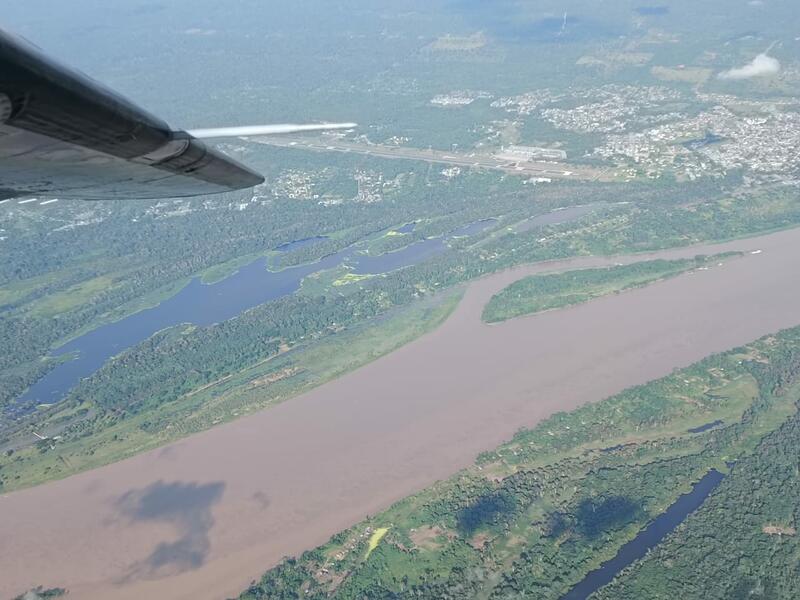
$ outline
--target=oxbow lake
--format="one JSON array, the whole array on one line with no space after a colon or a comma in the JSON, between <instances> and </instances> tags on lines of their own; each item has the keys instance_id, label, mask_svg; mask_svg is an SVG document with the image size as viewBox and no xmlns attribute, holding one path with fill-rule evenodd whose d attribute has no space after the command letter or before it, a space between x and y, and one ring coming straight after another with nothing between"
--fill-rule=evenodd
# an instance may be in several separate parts
<instances>
[{"instance_id":1,"label":"oxbow lake","mask_svg":"<svg viewBox=\"0 0 800 600\"><path fill-rule=\"evenodd\" d=\"M312 274L347 264L355 274L381 274L417 264L448 249L448 242L454 238L475 235L497 223L493 218L460 227L446 234L413 243L399 250L376 256L363 255L355 245L311 263L274 271L269 271L266 257L258 258L225 279L212 284L203 284L199 277L193 279L180 292L155 306L102 326L76 338L54 351L51 355L58 357L73 354L74 358L61 363L28 389L8 410L12 414L24 414L40 404L53 404L61 401L80 380L93 374L109 359L146 340L157 332L183 323L206 326L233 318L249 309L294 293L299 289L304 278ZM287 252L310 246L326 240L327 236L317 236L281 244L276 251ZM401 233L413 231L415 223L410 223L396 230Z\"/></svg>"}]
</instances>

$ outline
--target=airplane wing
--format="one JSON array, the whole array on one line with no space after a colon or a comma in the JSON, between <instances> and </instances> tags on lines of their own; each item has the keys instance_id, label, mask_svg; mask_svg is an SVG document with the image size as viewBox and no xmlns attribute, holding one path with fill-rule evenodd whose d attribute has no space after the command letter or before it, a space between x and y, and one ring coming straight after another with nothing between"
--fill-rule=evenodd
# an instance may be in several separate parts
<instances>
[{"instance_id":1,"label":"airplane wing","mask_svg":"<svg viewBox=\"0 0 800 600\"><path fill-rule=\"evenodd\" d=\"M350 128L355 124L284 125L187 131L173 131L166 123L89 78L54 62L29 43L0 29L0 199L22 196L41 196L88 199L169 198L219 193L251 187L264 182L262 176L204 143L200 138L227 137Z\"/></svg>"}]
</instances>

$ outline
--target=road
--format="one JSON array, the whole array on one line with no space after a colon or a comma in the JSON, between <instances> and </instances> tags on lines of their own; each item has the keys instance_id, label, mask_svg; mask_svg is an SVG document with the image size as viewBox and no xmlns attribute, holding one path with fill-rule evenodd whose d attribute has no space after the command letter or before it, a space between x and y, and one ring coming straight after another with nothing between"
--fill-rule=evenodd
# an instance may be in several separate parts
<instances>
[{"instance_id":1,"label":"road","mask_svg":"<svg viewBox=\"0 0 800 600\"><path fill-rule=\"evenodd\" d=\"M254 142L273 146L320 152L335 152L357 154L390 159L424 161L430 163L469 168L495 170L521 176L554 179L565 179L591 181L610 181L615 180L610 170L587 166L556 162L541 162L529 161L513 162L490 155L475 152L467 153L384 145L349 142L340 139L312 138L304 136L282 136L272 137L248 138Z\"/></svg>"}]
</instances>

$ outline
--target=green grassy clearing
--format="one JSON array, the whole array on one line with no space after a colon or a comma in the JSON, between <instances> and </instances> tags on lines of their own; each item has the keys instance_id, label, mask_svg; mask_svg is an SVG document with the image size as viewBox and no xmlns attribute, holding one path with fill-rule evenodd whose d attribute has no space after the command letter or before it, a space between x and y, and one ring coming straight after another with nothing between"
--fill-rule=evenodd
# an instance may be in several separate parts
<instances>
[{"instance_id":1,"label":"green grassy clearing","mask_svg":"<svg viewBox=\"0 0 800 600\"><path fill-rule=\"evenodd\" d=\"M28 308L32 316L45 318L54 316L73 309L82 304L89 303L97 295L114 286L115 278L108 276L100 276L76 284L63 291L44 297L30 304Z\"/></svg>"}]
</instances>

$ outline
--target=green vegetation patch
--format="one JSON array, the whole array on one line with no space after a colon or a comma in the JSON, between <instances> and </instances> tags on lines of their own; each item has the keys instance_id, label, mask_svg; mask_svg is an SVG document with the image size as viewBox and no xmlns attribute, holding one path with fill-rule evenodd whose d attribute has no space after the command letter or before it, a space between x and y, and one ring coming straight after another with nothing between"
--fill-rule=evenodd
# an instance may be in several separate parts
<instances>
[{"instance_id":1,"label":"green vegetation patch","mask_svg":"<svg viewBox=\"0 0 800 600\"><path fill-rule=\"evenodd\" d=\"M313 333L288 331L255 345L245 336L242 345L259 348L259 353L229 352L230 363L214 363L202 350L210 334L208 329L191 326L172 328L154 336L140 349L144 354L128 351L107 365L93 382L77 389L71 398L39 415L35 428L49 432L53 439L44 444L15 448L14 440L2 440L11 450L0 454L0 493L57 479L123 459L283 401L349 372L410 342L441 324L458 304L462 290L456 290L350 325L343 325L338 312L334 316L340 325L323 327ZM177 359L165 359L174 355L196 361L203 369L189 369ZM160 358L143 370L142 362L152 348ZM175 381L156 393L153 382L157 378L162 382ZM241 333L251 328L247 323L241 324ZM184 352L196 343L197 351ZM172 376L184 368L182 377ZM241 319L227 322L235 326Z\"/></svg>"},{"instance_id":2,"label":"green vegetation patch","mask_svg":"<svg viewBox=\"0 0 800 600\"><path fill-rule=\"evenodd\" d=\"M569 413L556 414L533 429L520 431L510 442L481 456L475 465L332 537L326 545L285 561L269 571L240 596L240 600L397 598L401 599L477 598L484 599L530 598L557 600L589 572L600 566L713 468L730 474L716 495L665 543L665 550L651 553L640 570L602 598L667 598L678 575L683 597L744 598L796 598L797 539L796 480L782 494L781 486L796 476L798 419L796 407L800 386L800 331L799 327L707 359L664 378ZM731 577L719 588L733 555L740 559ZM779 554L778 571L770 573L770 561ZM736 540L727 535L734 526Z\"/></svg>"},{"instance_id":3,"label":"green vegetation patch","mask_svg":"<svg viewBox=\"0 0 800 600\"><path fill-rule=\"evenodd\" d=\"M94 297L104 292L115 284L115 280L107 276L102 276L81 282L61 292L44 297L29 305L30 310L33 316L42 317L51 317L70 310L82 304L91 302Z\"/></svg>"},{"instance_id":4,"label":"green vegetation patch","mask_svg":"<svg viewBox=\"0 0 800 600\"><path fill-rule=\"evenodd\" d=\"M249 254L238 257L217 265L212 266L205 270L200 275L201 283L209 285L219 282L236 273L241 268L253 262L259 258L260 254Z\"/></svg>"},{"instance_id":5,"label":"green vegetation patch","mask_svg":"<svg viewBox=\"0 0 800 600\"><path fill-rule=\"evenodd\" d=\"M692 259L646 261L606 268L583 269L561 273L530 276L513 283L494 296L483 310L482 321L489 323L501 322L512 318L583 303L595 298L642 286L695 269L700 268L731 255L699 256Z\"/></svg>"},{"instance_id":6,"label":"green vegetation patch","mask_svg":"<svg viewBox=\"0 0 800 600\"><path fill-rule=\"evenodd\" d=\"M796 500L800 495L800 479L798 475L798 449L800 445L800 418L795 414L779 428L761 439L753 452L735 464L714 495L677 530L652 552L618 576L614 582L597 593L596 600L631 600L641 598L708 598L714 600L774 600L800 597L800 578L798 574L800 509Z\"/></svg>"}]
</instances>

